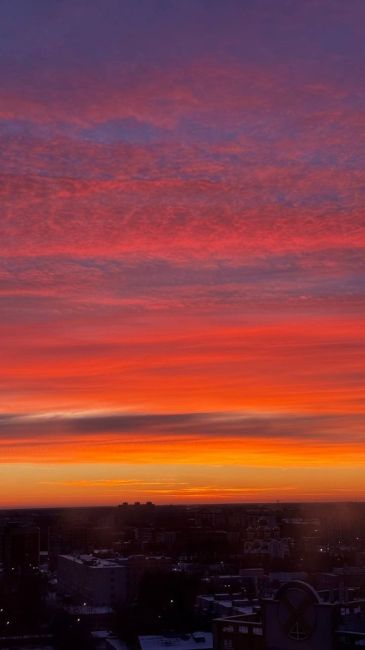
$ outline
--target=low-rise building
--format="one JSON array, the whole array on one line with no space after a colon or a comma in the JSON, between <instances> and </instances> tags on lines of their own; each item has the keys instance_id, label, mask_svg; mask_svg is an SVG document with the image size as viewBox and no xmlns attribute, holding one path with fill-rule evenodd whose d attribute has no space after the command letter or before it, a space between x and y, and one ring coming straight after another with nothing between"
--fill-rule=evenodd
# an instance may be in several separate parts
<instances>
[{"instance_id":1,"label":"low-rise building","mask_svg":"<svg viewBox=\"0 0 365 650\"><path fill-rule=\"evenodd\" d=\"M146 573L165 572L171 570L171 562L169 558L161 557L148 557L141 555L134 555L127 557L114 556L108 557L102 554L95 555L61 555L58 559L58 592L63 595L68 595L77 603L90 605L94 607L101 606L113 606L136 598L141 581Z\"/></svg>"},{"instance_id":2,"label":"low-rise building","mask_svg":"<svg viewBox=\"0 0 365 650\"><path fill-rule=\"evenodd\" d=\"M83 602L91 606L111 606L119 602L124 602L127 597L127 566L112 560L96 558L92 556L81 555L77 556L69 555L61 555L58 559L58 591L64 595L69 595L77 602Z\"/></svg>"},{"instance_id":3,"label":"low-rise building","mask_svg":"<svg viewBox=\"0 0 365 650\"><path fill-rule=\"evenodd\" d=\"M298 580L282 585L273 597L263 599L260 607L254 613L223 617L214 621L213 627L214 637L214 650L340 650L365 646L365 600L327 602L322 599L317 591L307 583Z\"/></svg>"}]
</instances>

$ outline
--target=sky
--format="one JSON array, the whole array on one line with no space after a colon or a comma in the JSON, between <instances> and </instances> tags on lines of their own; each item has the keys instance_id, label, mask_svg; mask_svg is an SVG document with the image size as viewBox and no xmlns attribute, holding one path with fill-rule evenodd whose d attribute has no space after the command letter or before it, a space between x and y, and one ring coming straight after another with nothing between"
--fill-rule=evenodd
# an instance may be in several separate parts
<instances>
[{"instance_id":1,"label":"sky","mask_svg":"<svg viewBox=\"0 0 365 650\"><path fill-rule=\"evenodd\" d=\"M0 1L0 507L97 505L149 499L157 503L365 500L365 216L365 51L365 1L361 0L15 0Z\"/></svg>"}]
</instances>

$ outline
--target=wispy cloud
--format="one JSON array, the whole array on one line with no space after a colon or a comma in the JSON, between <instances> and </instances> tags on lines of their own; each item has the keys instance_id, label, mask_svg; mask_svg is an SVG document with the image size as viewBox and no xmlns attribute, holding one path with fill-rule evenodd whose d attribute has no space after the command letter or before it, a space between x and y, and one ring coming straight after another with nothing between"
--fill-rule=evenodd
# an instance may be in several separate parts
<instances>
[{"instance_id":1,"label":"wispy cloud","mask_svg":"<svg viewBox=\"0 0 365 650\"><path fill-rule=\"evenodd\" d=\"M325 439L333 440L342 439L343 429L346 424L350 427L352 436L356 439L362 440L365 414L291 414L269 413L265 414L212 412L208 413L167 413L163 414L147 413L79 413L60 412L55 414L49 413L16 414L6 413L0 414L0 437L7 439L40 439L44 436L61 435L65 437L78 437L102 434L112 434L118 436L130 435L137 440L144 436L167 438L190 436L209 437L274 438L292 438L298 440L312 439L316 440Z\"/></svg>"},{"instance_id":2,"label":"wispy cloud","mask_svg":"<svg viewBox=\"0 0 365 650\"><path fill-rule=\"evenodd\" d=\"M317 465L332 463L347 464L364 457L365 444L364 431L365 415L338 414L334 415L253 414L221 413L140 414L76 414L68 413L29 415L3 414L0 419L0 446L3 462L62 462L121 463L147 465L152 463L185 465L192 464L255 465L259 467L281 464ZM153 481L149 483L149 489L158 491L166 488ZM133 484L137 490L141 480L128 480L125 484ZM119 478L109 484L119 484ZM346 439L343 435L345 427L347 431Z\"/></svg>"}]
</instances>

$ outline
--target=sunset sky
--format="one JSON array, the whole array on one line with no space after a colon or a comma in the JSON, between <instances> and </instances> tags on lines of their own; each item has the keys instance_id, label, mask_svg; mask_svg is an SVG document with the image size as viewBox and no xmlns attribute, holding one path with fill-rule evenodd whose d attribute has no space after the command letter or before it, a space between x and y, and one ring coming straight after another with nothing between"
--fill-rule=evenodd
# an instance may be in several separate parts
<instances>
[{"instance_id":1,"label":"sunset sky","mask_svg":"<svg viewBox=\"0 0 365 650\"><path fill-rule=\"evenodd\" d=\"M149 499L158 503L365 499L365 74L365 0L0 0L0 507L106 504Z\"/></svg>"}]
</instances>

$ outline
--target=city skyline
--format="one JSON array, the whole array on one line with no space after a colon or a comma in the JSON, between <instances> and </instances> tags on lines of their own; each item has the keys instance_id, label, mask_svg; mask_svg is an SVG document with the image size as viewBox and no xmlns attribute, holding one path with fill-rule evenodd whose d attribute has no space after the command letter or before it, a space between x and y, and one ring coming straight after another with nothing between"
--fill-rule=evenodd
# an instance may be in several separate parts
<instances>
[{"instance_id":1,"label":"city skyline","mask_svg":"<svg viewBox=\"0 0 365 650\"><path fill-rule=\"evenodd\" d=\"M297 1L115 0L4 0L0 4L1 75L0 100L0 192L0 294L1 310L0 507L114 504L124 500L175 503L365 500L364 465L365 461L364 196L364 3L360 0L319 0Z\"/></svg>"}]
</instances>

